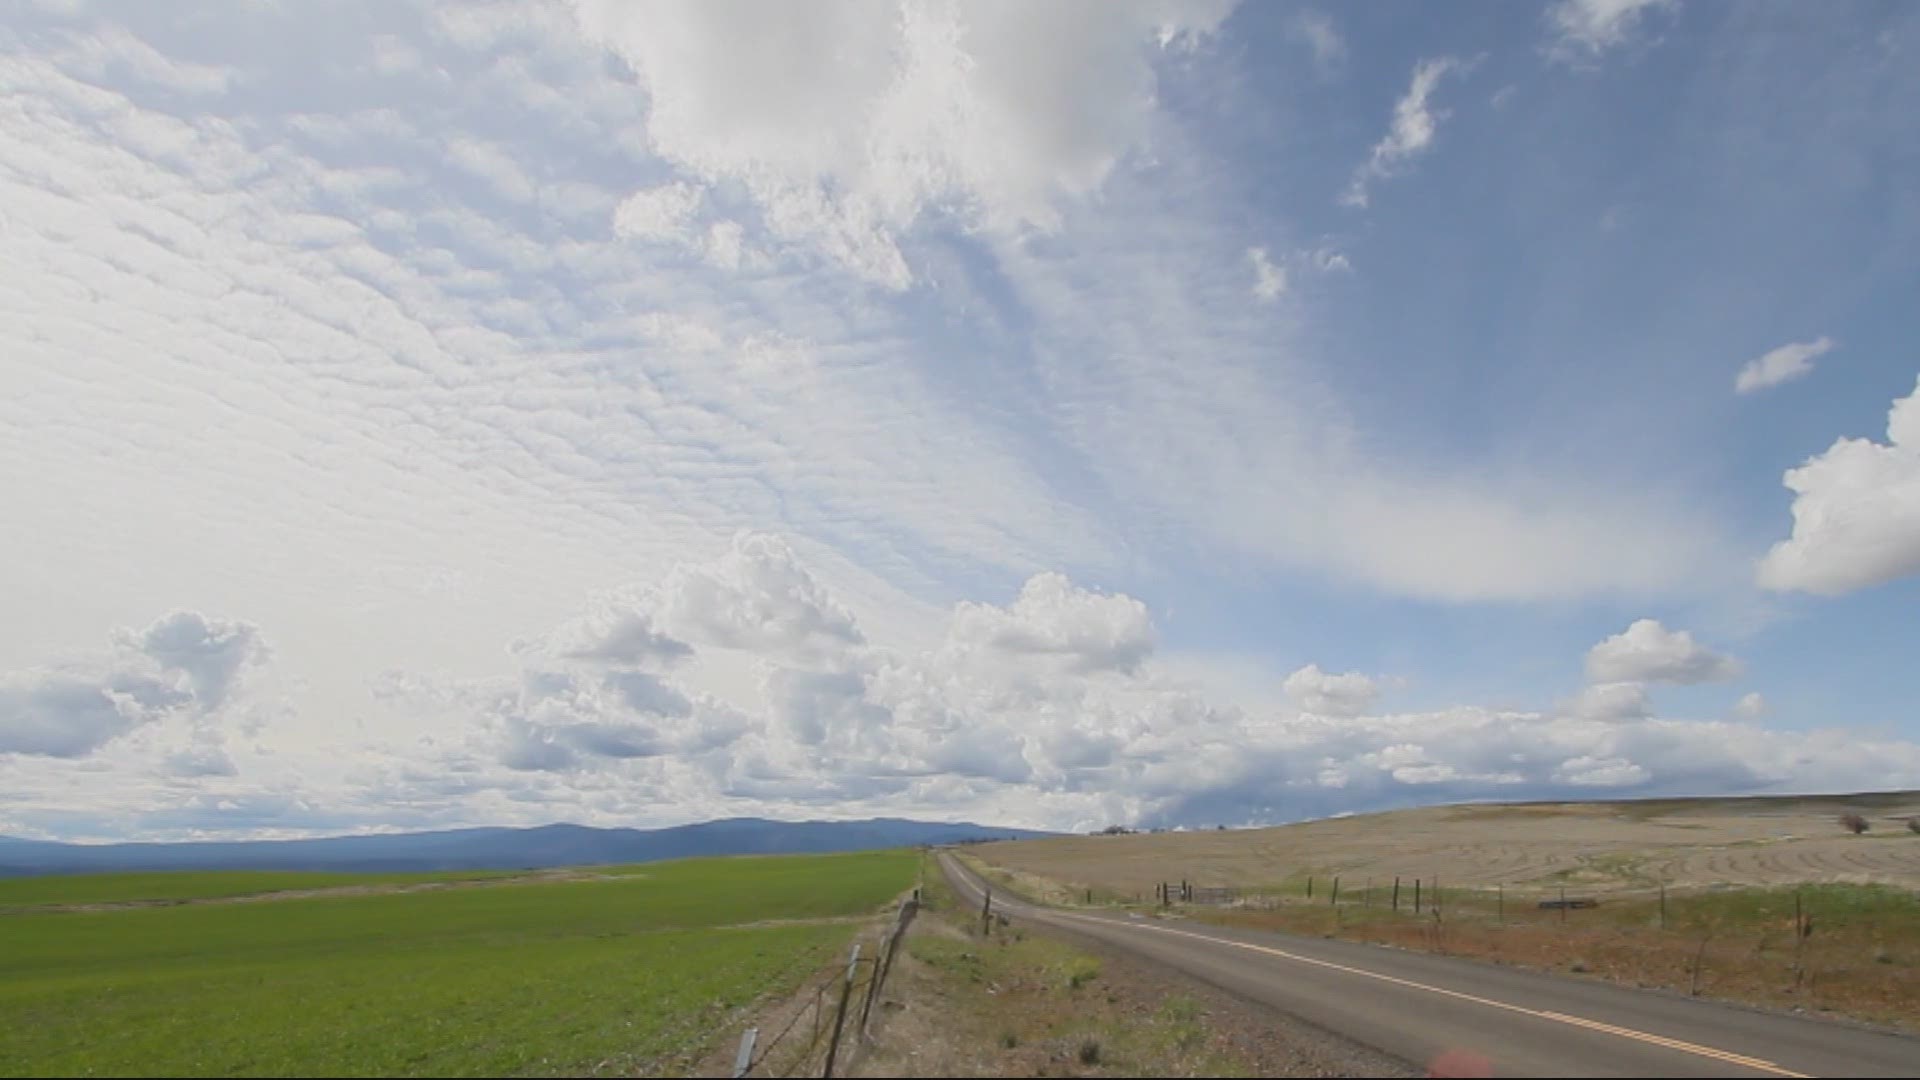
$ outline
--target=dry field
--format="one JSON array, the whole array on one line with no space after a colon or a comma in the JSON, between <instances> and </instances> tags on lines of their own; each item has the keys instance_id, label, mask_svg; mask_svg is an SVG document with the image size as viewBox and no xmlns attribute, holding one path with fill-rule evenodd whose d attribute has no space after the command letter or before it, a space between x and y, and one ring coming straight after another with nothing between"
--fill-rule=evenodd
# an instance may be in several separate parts
<instances>
[{"instance_id":1,"label":"dry field","mask_svg":"<svg viewBox=\"0 0 1920 1080\"><path fill-rule=\"evenodd\" d=\"M982 845L975 854L1032 885L1049 882L1057 900L1093 889L1096 901L1151 899L1157 882L1170 881L1290 893L1302 887L1305 877L1342 877L1345 888L1380 887L1395 878L1441 879L1447 888L1551 891L1563 885L1586 895L1711 887L1838 883L1920 887L1920 836L1908 830L1907 819L1920 815L1920 791L1843 796L1773 797L1598 803L1472 805L1406 810L1268 828L1117 836L1080 836ZM1859 812L1872 826L1865 835L1851 836L1836 821L1843 812Z\"/></svg>"}]
</instances>

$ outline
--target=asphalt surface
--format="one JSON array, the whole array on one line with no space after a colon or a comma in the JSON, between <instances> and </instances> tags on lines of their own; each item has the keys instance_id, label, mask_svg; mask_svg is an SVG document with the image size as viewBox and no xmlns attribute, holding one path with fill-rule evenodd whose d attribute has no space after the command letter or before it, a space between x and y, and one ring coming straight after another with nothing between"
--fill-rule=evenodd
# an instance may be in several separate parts
<instances>
[{"instance_id":1,"label":"asphalt surface","mask_svg":"<svg viewBox=\"0 0 1920 1080\"><path fill-rule=\"evenodd\" d=\"M1920 1039L1814 1019L1366 944L1215 927L1179 920L1089 913L1042 907L996 893L991 908L1014 921L1048 925L1125 949L1439 1075L1544 1076L1920 1076ZM947 854L939 856L947 878L962 897L981 905L987 884Z\"/></svg>"}]
</instances>

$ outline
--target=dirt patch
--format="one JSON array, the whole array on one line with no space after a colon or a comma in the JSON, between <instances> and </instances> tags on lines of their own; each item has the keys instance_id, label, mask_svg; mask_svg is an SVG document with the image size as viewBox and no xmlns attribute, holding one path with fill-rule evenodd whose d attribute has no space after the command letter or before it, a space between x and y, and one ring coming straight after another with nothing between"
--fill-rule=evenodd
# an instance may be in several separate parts
<instances>
[{"instance_id":1,"label":"dirt patch","mask_svg":"<svg viewBox=\"0 0 1920 1080\"><path fill-rule=\"evenodd\" d=\"M300 899L395 894L539 883L602 880L619 880L646 876L642 874L610 874L579 870L547 870L509 876L446 881L331 886L318 888L275 890L226 896L130 900L67 904L41 904L0 907L0 914L33 914L95 912L177 906L250 903Z\"/></svg>"}]
</instances>

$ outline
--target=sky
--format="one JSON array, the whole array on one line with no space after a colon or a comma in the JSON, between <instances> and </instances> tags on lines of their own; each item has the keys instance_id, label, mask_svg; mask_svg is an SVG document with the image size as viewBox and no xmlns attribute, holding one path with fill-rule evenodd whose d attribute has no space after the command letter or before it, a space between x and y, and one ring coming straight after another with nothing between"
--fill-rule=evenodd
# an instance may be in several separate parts
<instances>
[{"instance_id":1,"label":"sky","mask_svg":"<svg viewBox=\"0 0 1920 1080\"><path fill-rule=\"evenodd\" d=\"M1920 61L1920 9L1908 4L1569 0L1529 5L940 2L123 3L0 1L0 835L75 840L230 838L558 822L651 827L724 816L934 818L1045 828L1241 825L1452 801L1920 788Z\"/></svg>"}]
</instances>

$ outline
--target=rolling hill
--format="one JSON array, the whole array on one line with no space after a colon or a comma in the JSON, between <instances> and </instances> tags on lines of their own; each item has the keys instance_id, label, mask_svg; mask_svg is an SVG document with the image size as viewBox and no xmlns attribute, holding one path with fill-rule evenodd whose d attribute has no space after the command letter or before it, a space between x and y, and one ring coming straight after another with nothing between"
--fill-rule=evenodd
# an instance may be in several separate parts
<instances>
[{"instance_id":1,"label":"rolling hill","mask_svg":"<svg viewBox=\"0 0 1920 1080\"><path fill-rule=\"evenodd\" d=\"M1031 839L1049 834L1023 830L994 828L968 823L934 823L884 818L855 821L786 822L755 818L736 818L658 829L607 829L565 824L525 828L475 828L446 831L283 840L158 843L74 844L0 837L0 876L143 870L236 870L412 871L533 868L637 863L709 855L826 853L994 839Z\"/></svg>"}]
</instances>

